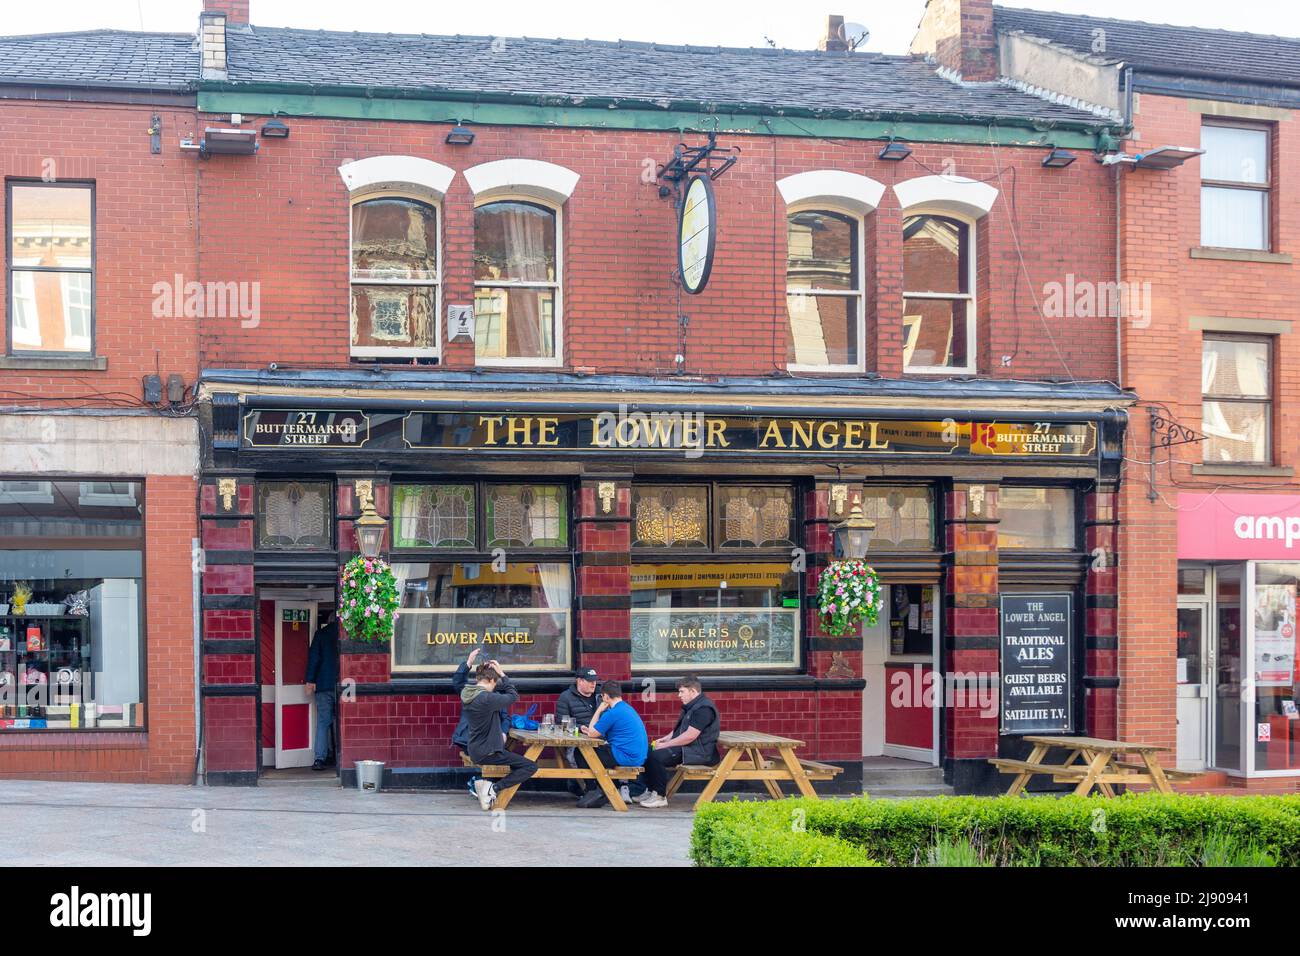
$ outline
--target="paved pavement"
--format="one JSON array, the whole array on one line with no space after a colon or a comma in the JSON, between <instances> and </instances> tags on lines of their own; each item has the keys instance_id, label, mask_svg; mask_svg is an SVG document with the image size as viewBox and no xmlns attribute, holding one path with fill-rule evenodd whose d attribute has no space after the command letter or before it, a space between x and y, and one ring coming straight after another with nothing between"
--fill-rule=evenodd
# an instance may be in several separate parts
<instances>
[{"instance_id":1,"label":"paved pavement","mask_svg":"<svg viewBox=\"0 0 1300 956\"><path fill-rule=\"evenodd\" d=\"M574 863L581 846L598 855L602 865L687 866L692 800L678 799L680 806L648 811L633 805L625 815L609 809L578 810L569 796L522 792L501 814L484 813L467 793L362 793L333 786L278 786L231 788L0 780L0 815L6 834L5 866L343 865L454 866L475 863L524 866Z\"/></svg>"}]
</instances>

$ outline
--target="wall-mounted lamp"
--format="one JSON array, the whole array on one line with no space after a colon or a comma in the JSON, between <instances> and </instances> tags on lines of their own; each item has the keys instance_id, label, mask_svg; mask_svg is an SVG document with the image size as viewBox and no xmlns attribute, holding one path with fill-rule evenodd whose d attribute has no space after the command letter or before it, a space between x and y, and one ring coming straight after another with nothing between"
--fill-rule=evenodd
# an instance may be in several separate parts
<instances>
[{"instance_id":1,"label":"wall-mounted lamp","mask_svg":"<svg viewBox=\"0 0 1300 956\"><path fill-rule=\"evenodd\" d=\"M206 155L252 155L258 150L257 131L250 129L222 128L206 128L200 144L200 153Z\"/></svg>"},{"instance_id":2,"label":"wall-mounted lamp","mask_svg":"<svg viewBox=\"0 0 1300 956\"><path fill-rule=\"evenodd\" d=\"M864 516L860 500L855 498L849 517L845 520L834 525L832 533L835 556L840 559L861 560L865 558L869 547L870 540L876 528L875 522Z\"/></svg>"},{"instance_id":3,"label":"wall-mounted lamp","mask_svg":"<svg viewBox=\"0 0 1300 956\"><path fill-rule=\"evenodd\" d=\"M475 137L475 133L467 127L457 124L447 135L445 141L447 145L471 145L474 141Z\"/></svg>"},{"instance_id":4,"label":"wall-mounted lamp","mask_svg":"<svg viewBox=\"0 0 1300 956\"><path fill-rule=\"evenodd\" d=\"M271 118L262 126L261 131L264 138L288 138L290 134L290 127L286 124L277 118Z\"/></svg>"},{"instance_id":5,"label":"wall-mounted lamp","mask_svg":"<svg viewBox=\"0 0 1300 956\"><path fill-rule=\"evenodd\" d=\"M1066 150L1052 147L1050 153L1042 160L1042 166L1048 168L1063 168L1074 162L1077 157L1072 153Z\"/></svg>"},{"instance_id":6,"label":"wall-mounted lamp","mask_svg":"<svg viewBox=\"0 0 1300 956\"><path fill-rule=\"evenodd\" d=\"M361 515L356 519L354 526L358 547L362 554L367 558L373 559L378 557L382 548L385 531L387 524L386 520L377 514L372 501L366 501Z\"/></svg>"},{"instance_id":7,"label":"wall-mounted lamp","mask_svg":"<svg viewBox=\"0 0 1300 956\"><path fill-rule=\"evenodd\" d=\"M906 158L912 154L913 150L904 144L894 140L890 140L882 149L878 155L878 159L892 161L900 161Z\"/></svg>"}]
</instances>

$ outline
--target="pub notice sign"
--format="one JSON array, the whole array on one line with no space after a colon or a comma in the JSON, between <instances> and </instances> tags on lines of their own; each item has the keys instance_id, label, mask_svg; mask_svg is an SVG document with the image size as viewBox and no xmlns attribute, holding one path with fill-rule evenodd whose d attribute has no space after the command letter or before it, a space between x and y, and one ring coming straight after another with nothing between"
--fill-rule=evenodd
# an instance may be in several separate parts
<instances>
[{"instance_id":1,"label":"pub notice sign","mask_svg":"<svg viewBox=\"0 0 1300 956\"><path fill-rule=\"evenodd\" d=\"M1000 732L1004 735L1073 732L1073 614L1070 594L1003 594L1000 599L1001 637L1001 709Z\"/></svg>"}]
</instances>

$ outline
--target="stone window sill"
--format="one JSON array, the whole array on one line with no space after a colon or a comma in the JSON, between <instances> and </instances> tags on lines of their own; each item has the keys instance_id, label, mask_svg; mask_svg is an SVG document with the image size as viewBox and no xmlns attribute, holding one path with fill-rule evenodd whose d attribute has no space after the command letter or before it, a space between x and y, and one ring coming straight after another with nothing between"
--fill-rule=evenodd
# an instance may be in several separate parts
<instances>
[{"instance_id":1,"label":"stone window sill","mask_svg":"<svg viewBox=\"0 0 1300 956\"><path fill-rule=\"evenodd\" d=\"M1288 264L1292 264L1293 258L1290 254L1258 250L1209 247L1192 247L1189 252L1191 258L1252 262Z\"/></svg>"},{"instance_id":2,"label":"stone window sill","mask_svg":"<svg viewBox=\"0 0 1300 956\"><path fill-rule=\"evenodd\" d=\"M107 370L107 357L88 357L0 356L0 369L39 370Z\"/></svg>"},{"instance_id":3,"label":"stone window sill","mask_svg":"<svg viewBox=\"0 0 1300 956\"><path fill-rule=\"evenodd\" d=\"M1290 467L1244 464L1201 464L1192 466L1192 473L1196 475L1225 476L1268 477L1293 477L1294 469Z\"/></svg>"}]
</instances>

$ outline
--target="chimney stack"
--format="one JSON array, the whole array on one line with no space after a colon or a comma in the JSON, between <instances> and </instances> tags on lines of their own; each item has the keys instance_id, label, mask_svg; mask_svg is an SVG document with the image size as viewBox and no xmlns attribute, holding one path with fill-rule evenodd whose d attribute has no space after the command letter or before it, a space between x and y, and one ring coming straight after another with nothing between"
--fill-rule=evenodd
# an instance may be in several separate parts
<instances>
[{"instance_id":1,"label":"chimney stack","mask_svg":"<svg viewBox=\"0 0 1300 956\"><path fill-rule=\"evenodd\" d=\"M828 15L824 35L818 43L818 49L822 51L832 51L843 52L848 50L848 45L845 33L843 15Z\"/></svg>"},{"instance_id":2,"label":"chimney stack","mask_svg":"<svg viewBox=\"0 0 1300 956\"><path fill-rule=\"evenodd\" d=\"M250 24L250 0L203 0L203 13L223 14L228 24L243 25Z\"/></svg>"},{"instance_id":3,"label":"chimney stack","mask_svg":"<svg viewBox=\"0 0 1300 956\"><path fill-rule=\"evenodd\" d=\"M997 79L998 68L997 43L994 29L992 0L927 0L925 11L911 45L911 53L929 55L941 66L954 72L966 81L992 81Z\"/></svg>"}]
</instances>

